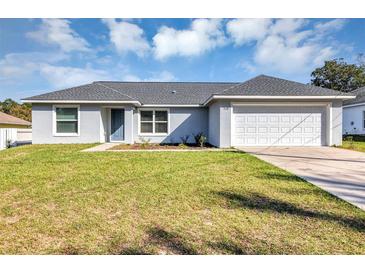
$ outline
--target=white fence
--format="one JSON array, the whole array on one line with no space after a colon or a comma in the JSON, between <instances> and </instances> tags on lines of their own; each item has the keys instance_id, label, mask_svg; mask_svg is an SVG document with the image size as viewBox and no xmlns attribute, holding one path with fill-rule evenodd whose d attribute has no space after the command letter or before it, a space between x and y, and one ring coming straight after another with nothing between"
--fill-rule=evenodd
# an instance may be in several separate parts
<instances>
[{"instance_id":1,"label":"white fence","mask_svg":"<svg viewBox=\"0 0 365 274\"><path fill-rule=\"evenodd\" d=\"M23 145L32 143L32 129L28 128L21 129L11 128L0 128L0 150L7 148L8 145L13 146Z\"/></svg>"},{"instance_id":2,"label":"white fence","mask_svg":"<svg viewBox=\"0 0 365 274\"><path fill-rule=\"evenodd\" d=\"M16 138L17 145L27 144L31 144L32 140L32 129L30 128L25 128L23 129L18 129L17 132L17 140Z\"/></svg>"},{"instance_id":3,"label":"white fence","mask_svg":"<svg viewBox=\"0 0 365 274\"><path fill-rule=\"evenodd\" d=\"M15 128L0 128L0 150L7 148L8 144L13 145L17 144L16 143L17 137L17 129Z\"/></svg>"}]
</instances>

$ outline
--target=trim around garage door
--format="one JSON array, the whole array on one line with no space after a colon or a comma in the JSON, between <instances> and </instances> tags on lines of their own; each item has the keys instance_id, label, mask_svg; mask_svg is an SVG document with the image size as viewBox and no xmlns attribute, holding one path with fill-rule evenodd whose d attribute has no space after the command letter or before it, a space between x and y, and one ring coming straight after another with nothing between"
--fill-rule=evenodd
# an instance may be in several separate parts
<instances>
[{"instance_id":1,"label":"trim around garage door","mask_svg":"<svg viewBox=\"0 0 365 274\"><path fill-rule=\"evenodd\" d=\"M321 136L324 135L324 139L321 137L321 145L330 145L332 142L332 130L331 132L332 124L332 102L295 102L297 103L289 102L231 102L231 128L230 141L232 146L239 145L235 143L235 115L234 111L235 107L245 107L243 106L252 107L305 107L319 107L324 108L320 112L325 115L321 115ZM294 144L287 144L290 145L296 145ZM284 146L286 144L280 144ZM259 145L258 143L254 145ZM257 112L260 113L260 111Z\"/></svg>"}]
</instances>

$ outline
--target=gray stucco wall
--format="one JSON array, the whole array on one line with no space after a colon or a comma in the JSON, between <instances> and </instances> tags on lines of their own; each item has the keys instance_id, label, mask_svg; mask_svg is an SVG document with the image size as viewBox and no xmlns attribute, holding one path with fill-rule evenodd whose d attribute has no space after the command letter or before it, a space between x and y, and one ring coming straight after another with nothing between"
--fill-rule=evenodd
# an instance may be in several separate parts
<instances>
[{"instance_id":1,"label":"gray stucco wall","mask_svg":"<svg viewBox=\"0 0 365 274\"><path fill-rule=\"evenodd\" d=\"M32 104L32 144L43 144L66 143L95 143L100 142L100 130L101 126L100 124L101 120L100 115L100 106L92 104L80 104L80 136L53 136L53 104Z\"/></svg>"},{"instance_id":2,"label":"gray stucco wall","mask_svg":"<svg viewBox=\"0 0 365 274\"><path fill-rule=\"evenodd\" d=\"M160 136L146 135L142 136L138 134L138 129L139 111L137 108L134 112L133 117L134 124L133 122L134 142L141 142L141 137L146 139L150 139L151 143L181 143L180 137L187 135L189 135L189 142L192 143L194 142L192 135L201 132L206 136L208 136L208 108L188 107L174 107L169 109L169 123L170 133L165 136Z\"/></svg>"},{"instance_id":3,"label":"gray stucco wall","mask_svg":"<svg viewBox=\"0 0 365 274\"><path fill-rule=\"evenodd\" d=\"M342 121L343 123L342 114L342 100L336 100L332 101L332 144L329 145L335 145L337 146L342 145Z\"/></svg>"},{"instance_id":4,"label":"gray stucco wall","mask_svg":"<svg viewBox=\"0 0 365 274\"><path fill-rule=\"evenodd\" d=\"M218 147L231 147L231 108L230 101L222 101L224 100L213 103L209 108L209 139L211 144Z\"/></svg>"},{"instance_id":5,"label":"gray stucco wall","mask_svg":"<svg viewBox=\"0 0 365 274\"><path fill-rule=\"evenodd\" d=\"M219 103L215 103L209 106L209 120L208 129L209 127L208 139L209 143L215 146L219 146L220 138L220 105Z\"/></svg>"}]
</instances>

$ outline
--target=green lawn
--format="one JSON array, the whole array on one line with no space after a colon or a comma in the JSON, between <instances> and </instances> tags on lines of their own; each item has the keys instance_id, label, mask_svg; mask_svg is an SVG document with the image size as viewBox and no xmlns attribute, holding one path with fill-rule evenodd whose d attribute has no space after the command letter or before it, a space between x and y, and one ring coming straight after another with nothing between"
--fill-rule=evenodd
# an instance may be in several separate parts
<instances>
[{"instance_id":1,"label":"green lawn","mask_svg":"<svg viewBox=\"0 0 365 274\"><path fill-rule=\"evenodd\" d=\"M342 148L354 150L362 152L365 152L365 141L343 141L343 143L341 147Z\"/></svg>"},{"instance_id":2,"label":"green lawn","mask_svg":"<svg viewBox=\"0 0 365 274\"><path fill-rule=\"evenodd\" d=\"M7 254L365 254L365 212L336 198L296 177L244 153L230 152L117 152L84 153L79 151L91 145L36 145L14 148L0 152L0 254Z\"/></svg>"}]
</instances>

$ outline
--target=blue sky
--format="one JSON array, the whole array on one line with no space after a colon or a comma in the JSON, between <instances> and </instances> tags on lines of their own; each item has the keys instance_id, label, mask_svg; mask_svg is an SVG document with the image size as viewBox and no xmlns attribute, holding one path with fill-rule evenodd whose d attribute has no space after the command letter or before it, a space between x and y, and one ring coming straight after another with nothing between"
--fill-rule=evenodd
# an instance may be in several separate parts
<instances>
[{"instance_id":1,"label":"blue sky","mask_svg":"<svg viewBox=\"0 0 365 274\"><path fill-rule=\"evenodd\" d=\"M355 62L359 53L365 53L365 19L133 19L122 20L117 19L0 19L0 100L11 98L16 100L33 95L99 80L146 81L244 81L259 74L266 74L307 83L310 79L310 72L316 67L323 65L324 60L342 57L349 62Z\"/></svg>"}]
</instances>

